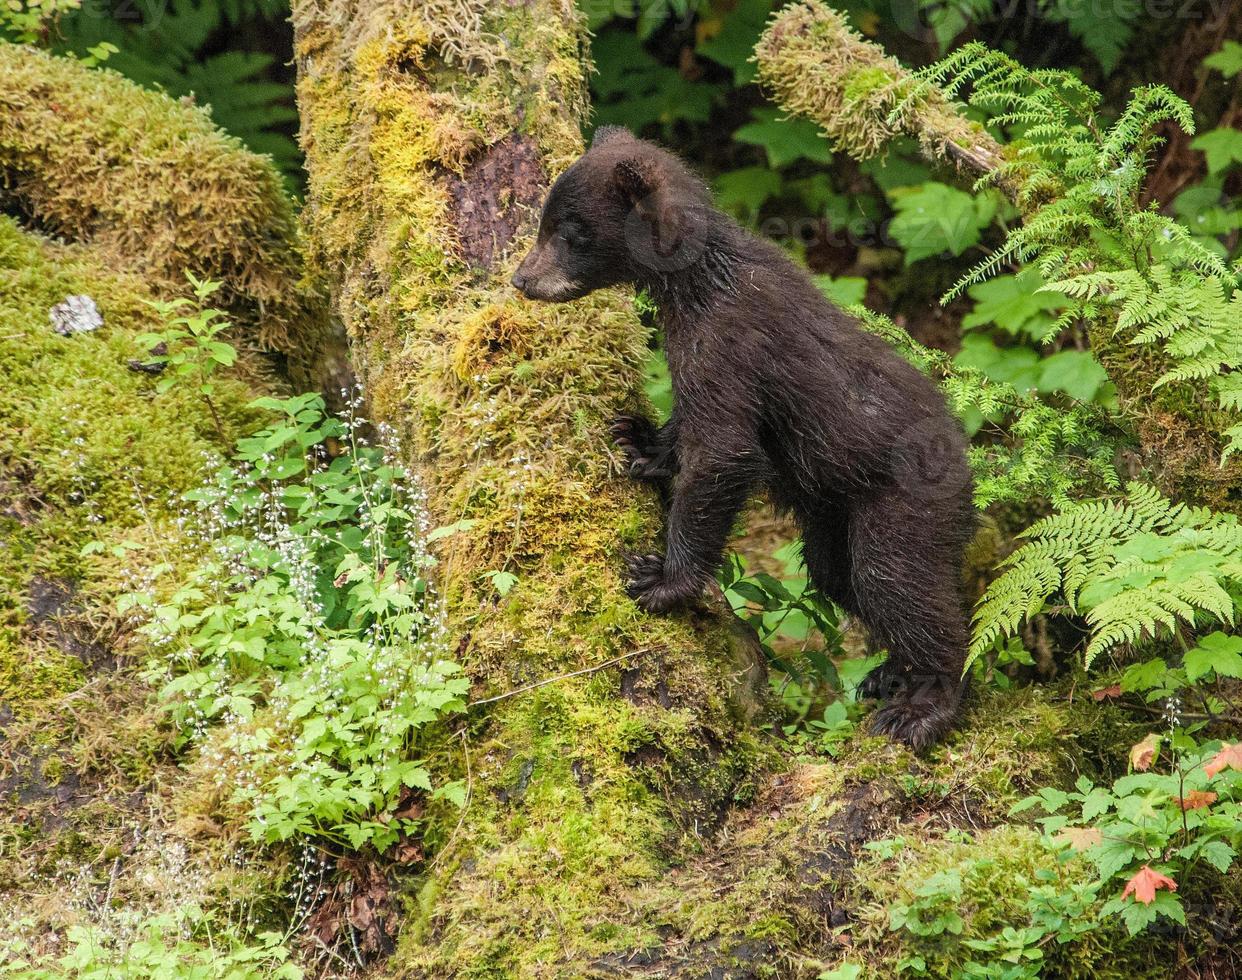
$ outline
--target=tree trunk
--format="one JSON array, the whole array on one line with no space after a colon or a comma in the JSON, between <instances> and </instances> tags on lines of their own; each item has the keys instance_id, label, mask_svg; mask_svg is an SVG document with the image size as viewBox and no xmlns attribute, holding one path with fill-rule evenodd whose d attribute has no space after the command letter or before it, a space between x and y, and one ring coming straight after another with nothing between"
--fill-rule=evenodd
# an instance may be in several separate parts
<instances>
[{"instance_id":1,"label":"tree trunk","mask_svg":"<svg viewBox=\"0 0 1242 980\"><path fill-rule=\"evenodd\" d=\"M976 123L965 119L948 96L933 86L920 87L918 98L907 99L915 81L910 71L850 29L843 16L818 0L805 0L782 10L770 23L756 49L759 81L786 110L817 122L836 147L861 160L881 153L892 138L905 134L917 140L925 157L984 177L1006 158L1007 150ZM1125 332L1118 332L1114 315L1086 325L1092 349L1115 385L1124 417L1132 427L1146 471L1165 493L1181 499L1237 513L1242 482L1242 460L1236 455L1223 464L1221 433L1236 421L1221 408L1207 381L1191 381L1152 388L1169 366L1155 348L1137 348ZM1020 182L998 181L998 186L1022 208Z\"/></svg>"},{"instance_id":2,"label":"tree trunk","mask_svg":"<svg viewBox=\"0 0 1242 980\"><path fill-rule=\"evenodd\" d=\"M538 306L517 298L508 281L550 179L582 151L580 125L587 108L584 28L572 4L541 0L515 4L304 1L294 5L298 92L310 180L307 215L313 262L347 328L374 417L396 429L426 488L433 517L461 529L444 541L436 583L445 600L454 653L474 678L477 707L443 759L471 782L467 809L435 814L427 840L440 847L420 884L420 912L407 927L398 964L421 975L459 975L484 963L505 975L530 975L539 963L581 963L630 942L619 938L628 889L664 876L672 854L719 822L728 805L751 794L761 748L755 729L764 707L764 674L753 642L718 604L664 619L642 614L623 592L621 549L652 548L659 520L655 499L618 476L606 435L608 419L635 400L647 338L625 297L609 291L566 306ZM492 571L517 577L511 588L499 588Z\"/></svg>"}]
</instances>

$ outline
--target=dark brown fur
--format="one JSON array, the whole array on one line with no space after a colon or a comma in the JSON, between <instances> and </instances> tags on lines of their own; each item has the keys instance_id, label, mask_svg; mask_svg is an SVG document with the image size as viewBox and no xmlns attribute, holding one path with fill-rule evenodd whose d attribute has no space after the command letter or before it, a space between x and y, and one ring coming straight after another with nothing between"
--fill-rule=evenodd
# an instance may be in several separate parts
<instances>
[{"instance_id":1,"label":"dark brown fur","mask_svg":"<svg viewBox=\"0 0 1242 980\"><path fill-rule=\"evenodd\" d=\"M615 421L612 434L631 462L631 476L656 485L667 505L666 554L630 557L630 593L647 611L661 612L695 599L720 562L728 534L748 495L761 486L800 524L809 578L820 592L860 618L890 657L868 680L867 693L887 696L872 725L920 749L940 738L951 725L960 704L968 624L961 585L962 554L975 524L965 438L933 384L886 345L825 299L804 271L774 246L749 234L713 207L705 187L676 157L619 129L602 129L590 150L558 179L545 202L537 242L514 276L514 285L530 298L564 302L605 286L628 282L651 292L664 328L675 402L671 420L659 429L644 417L626 416Z\"/></svg>"}]
</instances>

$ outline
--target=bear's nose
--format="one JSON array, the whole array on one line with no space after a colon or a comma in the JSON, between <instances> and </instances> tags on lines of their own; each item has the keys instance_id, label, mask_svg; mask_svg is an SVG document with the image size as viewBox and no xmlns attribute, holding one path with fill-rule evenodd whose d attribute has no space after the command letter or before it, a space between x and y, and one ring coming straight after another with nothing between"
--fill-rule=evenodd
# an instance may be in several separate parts
<instances>
[{"instance_id":1,"label":"bear's nose","mask_svg":"<svg viewBox=\"0 0 1242 980\"><path fill-rule=\"evenodd\" d=\"M524 292L528 280L526 275L519 268L513 275L511 281L512 285L520 292Z\"/></svg>"}]
</instances>

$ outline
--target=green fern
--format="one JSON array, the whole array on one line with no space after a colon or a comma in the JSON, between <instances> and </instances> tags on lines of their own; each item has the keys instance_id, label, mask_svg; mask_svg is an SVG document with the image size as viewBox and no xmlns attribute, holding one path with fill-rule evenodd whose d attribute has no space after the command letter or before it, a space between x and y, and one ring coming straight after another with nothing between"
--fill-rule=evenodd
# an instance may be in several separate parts
<instances>
[{"instance_id":1,"label":"green fern","mask_svg":"<svg viewBox=\"0 0 1242 980\"><path fill-rule=\"evenodd\" d=\"M216 123L243 141L252 151L269 154L282 172L292 176L300 172L301 154L291 135L297 117L291 83L275 80L274 59L266 53L231 48L214 54L218 39L232 28L288 16L286 0L173 0L156 15L137 23L122 17L103 17L86 10L63 17L57 49L79 53L105 40L119 48L106 65L139 83L165 91L176 97L189 97L208 107Z\"/></svg>"},{"instance_id":2,"label":"green fern","mask_svg":"<svg viewBox=\"0 0 1242 980\"><path fill-rule=\"evenodd\" d=\"M1076 322L1108 323L1132 344L1157 348L1169 365L1154 386L1217 378L1216 390L1224 413L1235 413L1240 407L1231 373L1242 369L1242 334L1236 328L1242 309L1237 272L1178 221L1138 202L1150 155L1160 142L1155 128L1170 120L1193 134L1193 116L1189 105L1162 84L1138 88L1117 120L1107 127L1097 115L1100 96L1070 74L1051 70L1029 70L1010 57L973 42L922 73L920 83L909 98L917 99L924 86L938 85L989 114L991 123L1014 131L1013 155L988 178L1020 189L1016 198L1025 215L1024 224L1010 231L1003 245L970 271L949 291L946 302L969 286L1008 270L1015 263L1035 263L1049 290L1064 293L1071 300L1048 333L1053 334ZM1222 426L1223 458L1242 449L1242 428Z\"/></svg>"},{"instance_id":3,"label":"green fern","mask_svg":"<svg viewBox=\"0 0 1242 980\"><path fill-rule=\"evenodd\" d=\"M991 584L976 610L971 660L991 649L999 641L1014 634L1024 620L1049 609L1049 603L1058 595L1068 610L1084 616L1092 632L1083 657L1088 667L1101 653L1204 622L1233 623L1236 591L1242 587L1242 528L1235 517L1171 502L1149 485L1131 483L1124 501L1096 501L1073 505L1035 524L1022 535L1027 541L1006 562L1006 571Z\"/></svg>"}]
</instances>

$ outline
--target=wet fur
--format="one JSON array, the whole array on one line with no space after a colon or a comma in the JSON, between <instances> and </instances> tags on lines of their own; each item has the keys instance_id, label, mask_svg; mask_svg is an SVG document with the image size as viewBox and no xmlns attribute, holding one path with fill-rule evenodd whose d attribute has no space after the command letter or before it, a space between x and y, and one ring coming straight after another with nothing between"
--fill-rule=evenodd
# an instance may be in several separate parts
<instances>
[{"instance_id":1,"label":"wet fur","mask_svg":"<svg viewBox=\"0 0 1242 980\"><path fill-rule=\"evenodd\" d=\"M666 552L629 558L630 593L647 611L662 612L696 599L718 565L735 519L748 496L760 487L800 525L809 577L819 591L861 619L890 657L867 681L866 692L887 699L873 717L873 728L921 748L943 737L958 712L968 631L960 565L975 522L964 436L933 384L884 343L823 297L805 272L777 248L745 231L712 206L705 187L676 157L621 130L604 129L589 151L555 183L544 206L538 240L513 279L528 297L562 302L604 286L627 282L649 291L660 312L675 400L671 419L660 428L638 415L617 418L611 433L629 459L631 476L655 486L667 505Z\"/></svg>"}]
</instances>

